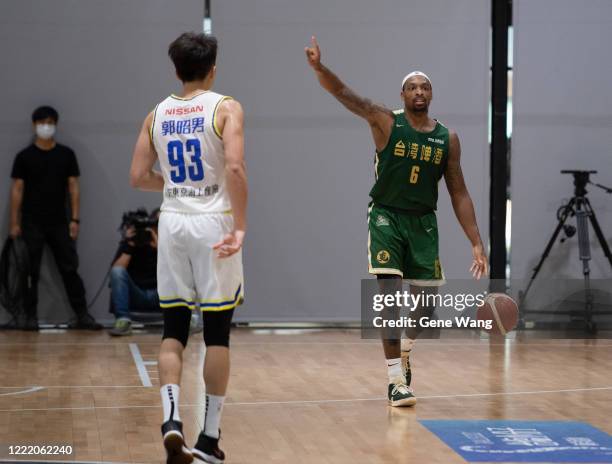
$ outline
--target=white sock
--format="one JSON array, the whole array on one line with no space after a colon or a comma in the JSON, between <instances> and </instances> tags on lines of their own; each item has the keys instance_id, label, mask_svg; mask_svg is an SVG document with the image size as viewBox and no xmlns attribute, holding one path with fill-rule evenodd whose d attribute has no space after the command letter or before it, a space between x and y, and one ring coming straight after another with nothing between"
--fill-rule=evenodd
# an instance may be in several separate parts
<instances>
[{"instance_id":1,"label":"white sock","mask_svg":"<svg viewBox=\"0 0 612 464\"><path fill-rule=\"evenodd\" d=\"M219 438L219 433L221 414L224 402L225 396L221 396L206 394L206 404L204 426L204 434L213 438Z\"/></svg>"},{"instance_id":2,"label":"white sock","mask_svg":"<svg viewBox=\"0 0 612 464\"><path fill-rule=\"evenodd\" d=\"M416 340L408 338L409 339L402 339L401 342L401 351L406 352L410 352L413 347L416 341Z\"/></svg>"},{"instance_id":3,"label":"white sock","mask_svg":"<svg viewBox=\"0 0 612 464\"><path fill-rule=\"evenodd\" d=\"M399 377L401 378L402 376L401 358L396 358L394 359L388 359L386 360L388 372L389 382L393 384L393 381Z\"/></svg>"},{"instance_id":4,"label":"white sock","mask_svg":"<svg viewBox=\"0 0 612 464\"><path fill-rule=\"evenodd\" d=\"M164 422L171 420L180 421L179 410L179 395L180 389L179 385L173 384L166 384L161 387L160 391L162 399Z\"/></svg>"}]
</instances>

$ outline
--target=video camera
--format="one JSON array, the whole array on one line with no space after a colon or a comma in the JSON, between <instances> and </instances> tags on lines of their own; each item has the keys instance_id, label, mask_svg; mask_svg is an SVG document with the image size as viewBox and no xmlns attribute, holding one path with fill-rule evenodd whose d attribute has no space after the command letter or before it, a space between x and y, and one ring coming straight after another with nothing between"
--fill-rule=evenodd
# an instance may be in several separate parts
<instances>
[{"instance_id":1,"label":"video camera","mask_svg":"<svg viewBox=\"0 0 612 464\"><path fill-rule=\"evenodd\" d=\"M128 240L126 236L128 229L133 228L135 232L134 236L129 238L130 241L133 241L136 247L146 246L152 239L151 233L149 229L153 227L157 227L158 221L157 215L158 209L149 214L145 208L140 208L134 211L129 211L123 214L122 221L119 230L121 231L123 240Z\"/></svg>"},{"instance_id":2,"label":"video camera","mask_svg":"<svg viewBox=\"0 0 612 464\"><path fill-rule=\"evenodd\" d=\"M582 196L586 195L586 186L590 181L590 174L597 174L597 171L593 170L560 170L561 174L570 174L574 176L575 196Z\"/></svg>"}]
</instances>

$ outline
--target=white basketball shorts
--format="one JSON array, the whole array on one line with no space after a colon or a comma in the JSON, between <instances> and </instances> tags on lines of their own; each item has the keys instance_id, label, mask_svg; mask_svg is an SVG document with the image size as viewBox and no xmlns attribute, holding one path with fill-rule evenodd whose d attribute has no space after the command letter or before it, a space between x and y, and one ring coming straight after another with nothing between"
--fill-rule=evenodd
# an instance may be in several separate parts
<instances>
[{"instance_id":1,"label":"white basketball shorts","mask_svg":"<svg viewBox=\"0 0 612 464\"><path fill-rule=\"evenodd\" d=\"M211 249L213 245L221 240L233 227L233 216L229 213L191 214L170 212L162 212L159 219L158 234L158 252L157 275L159 300L161 308L186 307L193 309L199 308L203 311L220 311L233 309L242 302L244 294L242 256L241 251L227 258L218 258L216 250Z\"/></svg>"}]
</instances>

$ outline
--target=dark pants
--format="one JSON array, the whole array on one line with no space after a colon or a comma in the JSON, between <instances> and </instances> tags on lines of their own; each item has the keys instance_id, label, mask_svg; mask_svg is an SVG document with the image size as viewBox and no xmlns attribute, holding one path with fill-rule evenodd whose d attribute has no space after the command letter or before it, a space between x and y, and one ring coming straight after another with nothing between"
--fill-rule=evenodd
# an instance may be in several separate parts
<instances>
[{"instance_id":1,"label":"dark pants","mask_svg":"<svg viewBox=\"0 0 612 464\"><path fill-rule=\"evenodd\" d=\"M48 225L38 222L34 219L24 216L22 224L23 236L29 252L31 270L30 274L31 282L31 287L25 298L25 309L27 317L36 317L37 313L38 293L38 284L42 257L45 244L49 245L62 278L70 304L77 316L85 314L87 310L84 285L77 271L78 265L78 258L75 241L70 238L68 223Z\"/></svg>"},{"instance_id":2,"label":"dark pants","mask_svg":"<svg viewBox=\"0 0 612 464\"><path fill-rule=\"evenodd\" d=\"M118 266L114 266L111 271L110 283L111 287L111 299L115 314L117 319L122 318L131 319L130 308L142 311L160 311L159 302L156 288L148 289L139 287L131 278L126 268Z\"/></svg>"}]
</instances>

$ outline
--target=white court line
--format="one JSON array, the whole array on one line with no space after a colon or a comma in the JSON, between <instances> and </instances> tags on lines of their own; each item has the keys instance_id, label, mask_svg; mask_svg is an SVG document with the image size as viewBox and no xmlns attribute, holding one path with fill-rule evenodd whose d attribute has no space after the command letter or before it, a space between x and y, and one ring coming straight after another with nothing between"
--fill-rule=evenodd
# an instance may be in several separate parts
<instances>
[{"instance_id":1,"label":"white court line","mask_svg":"<svg viewBox=\"0 0 612 464\"><path fill-rule=\"evenodd\" d=\"M607 390L612 390L612 386L607 387L595 387L579 389L547 390L534 391L512 392L484 393L465 394L441 395L418 396L417 400L430 399L455 398L491 396L521 395L555 393L568 393L588 391ZM331 403L340 402L363 401L369 401L386 400L386 397L379 397L375 398L351 399L308 400L283 401L275 402L236 402L224 403L224 405L232 406L245 405L262 405L314 403Z\"/></svg>"},{"instance_id":2,"label":"white court line","mask_svg":"<svg viewBox=\"0 0 612 464\"><path fill-rule=\"evenodd\" d=\"M549 390L524 391L516 392L479 393L444 395L417 396L418 400L437 399L485 397L496 396L531 395L536 394L561 393L569 393L612 390L612 386L594 387L571 389ZM322 404L352 402L357 402L378 401L387 400L387 397L375 397L373 398L357 398L335 399L305 400L279 401L237 402L225 402L223 406L241 406L252 405L256 406L275 405L306 404ZM43 411L84 410L109 409L138 409L161 408L161 405L129 405L127 406L97 406L44 408L4 409L0 409L0 412L20 412ZM186 403L179 405L182 407L204 407L205 403Z\"/></svg>"},{"instance_id":3,"label":"white court line","mask_svg":"<svg viewBox=\"0 0 612 464\"><path fill-rule=\"evenodd\" d=\"M48 463L57 463L62 461L52 460L30 460L26 461L18 460L4 459L0 459L0 462L17 463L29 464ZM100 461L67 461L71 464L146 464L144 463L133 463L135 462L127 463L118 462Z\"/></svg>"},{"instance_id":4,"label":"white court line","mask_svg":"<svg viewBox=\"0 0 612 464\"><path fill-rule=\"evenodd\" d=\"M25 394L34 392L39 391L44 389L44 387L38 386L34 386L27 388L27 387L14 387L17 388L26 388L28 389L15 392L1 393L0 392L0 396L7 396ZM0 387L1 388L13 388L11 387Z\"/></svg>"},{"instance_id":5,"label":"white court line","mask_svg":"<svg viewBox=\"0 0 612 464\"><path fill-rule=\"evenodd\" d=\"M499 343L490 343L488 339L483 339L480 341L468 343L457 342L449 343L442 342L436 339L426 340L428 339L419 340L419 346L425 345L430 346L473 347L486 346L506 346L506 342L516 346L553 347L582 348L612 348L612 344L589 344L571 343L577 341L589 339L569 339L567 343L531 343L510 338L505 342ZM369 340L365 339L361 341L339 341L335 342L317 341L292 341L270 342L264 341L242 342L232 342L230 346L273 345L380 345L380 340ZM81 343L59 342L32 342L28 343L0 343L0 347L21 346L97 346L114 347L133 343L116 342L111 344L107 343ZM148 342L140 341L139 345L152 345L159 346L159 342ZM203 346L204 342L190 342L190 346Z\"/></svg>"},{"instance_id":6,"label":"white court line","mask_svg":"<svg viewBox=\"0 0 612 464\"><path fill-rule=\"evenodd\" d=\"M504 342L498 343L490 343L488 339L483 340L470 343L464 343L458 342L448 343L442 342L436 339L422 340L418 340L418 346L433 346L437 347L444 346L465 346L469 347L506 346L506 342L517 346L540 346L561 347L574 348L578 347L583 348L612 348L612 344L607 344L599 343L591 345L587 345L579 343L531 343L518 340L511 338L507 338ZM358 342L320 342L310 341L272 342L232 342L231 346L238 345L236 346L265 345L373 345L380 346L380 340L365 340ZM203 345L204 341L200 343L193 343L193 345Z\"/></svg>"},{"instance_id":7,"label":"white court line","mask_svg":"<svg viewBox=\"0 0 612 464\"><path fill-rule=\"evenodd\" d=\"M146 366L157 366L157 361L145 361L142 363Z\"/></svg>"},{"instance_id":8,"label":"white court line","mask_svg":"<svg viewBox=\"0 0 612 464\"><path fill-rule=\"evenodd\" d=\"M69 389L74 388L74 389L97 388L145 388L141 385L70 385L64 386L52 385L50 386L0 386L0 389L36 388L41 389Z\"/></svg>"},{"instance_id":9,"label":"white court line","mask_svg":"<svg viewBox=\"0 0 612 464\"><path fill-rule=\"evenodd\" d=\"M137 344L133 343L129 343L130 350L132 355L138 371L141 381L144 387L152 387L152 383L146 368L139 349Z\"/></svg>"}]
</instances>

